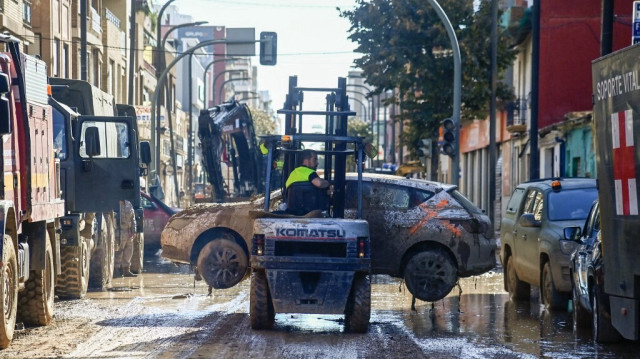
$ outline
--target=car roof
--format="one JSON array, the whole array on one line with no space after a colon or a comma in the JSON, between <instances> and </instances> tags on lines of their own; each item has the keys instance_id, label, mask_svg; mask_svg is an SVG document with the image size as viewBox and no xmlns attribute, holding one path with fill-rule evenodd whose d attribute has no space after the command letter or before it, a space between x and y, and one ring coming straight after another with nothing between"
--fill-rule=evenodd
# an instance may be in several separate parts
<instances>
[{"instance_id":1,"label":"car roof","mask_svg":"<svg viewBox=\"0 0 640 359\"><path fill-rule=\"evenodd\" d=\"M520 184L517 186L521 188L525 188L534 187L544 189L551 189L552 182L556 181L560 181L562 189L569 189L592 188L596 188L597 184L596 179L583 177L572 177L570 178L548 178L535 180L531 180Z\"/></svg>"},{"instance_id":2,"label":"car roof","mask_svg":"<svg viewBox=\"0 0 640 359\"><path fill-rule=\"evenodd\" d=\"M363 173L363 181L379 182L383 182L406 186L433 190L437 192L441 190L449 191L458 187L454 185L420 179L384 174L372 173ZM357 180L357 172L346 173L347 180Z\"/></svg>"}]
</instances>

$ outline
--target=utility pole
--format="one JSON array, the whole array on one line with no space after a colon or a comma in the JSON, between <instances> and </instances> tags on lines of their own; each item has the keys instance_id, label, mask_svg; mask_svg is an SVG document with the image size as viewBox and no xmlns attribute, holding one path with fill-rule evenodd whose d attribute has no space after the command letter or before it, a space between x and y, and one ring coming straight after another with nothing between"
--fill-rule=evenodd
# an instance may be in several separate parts
<instances>
[{"instance_id":1,"label":"utility pole","mask_svg":"<svg viewBox=\"0 0 640 359\"><path fill-rule=\"evenodd\" d=\"M539 179L540 175L539 166L538 135L539 100L539 65L540 43L540 0L534 0L532 12L532 50L531 73L531 113L529 139L530 161L530 179Z\"/></svg>"},{"instance_id":2,"label":"utility pole","mask_svg":"<svg viewBox=\"0 0 640 359\"><path fill-rule=\"evenodd\" d=\"M133 106L134 102L134 86L135 64L136 24L137 0L131 0L130 28L129 57L129 66L128 71L129 75L128 82L128 104ZM86 54L86 48L85 50L81 50L81 54ZM83 16L86 24L86 15ZM149 191L148 187L146 191ZM81 2L85 3L84 0ZM147 183L147 188L149 185Z\"/></svg>"},{"instance_id":3,"label":"utility pole","mask_svg":"<svg viewBox=\"0 0 640 359\"><path fill-rule=\"evenodd\" d=\"M491 89L490 108L489 139L489 205L488 212L491 222L494 223L495 217L496 185L496 168L497 156L496 133L496 101L497 79L497 43L498 39L497 32L498 8L497 0L491 0L491 75Z\"/></svg>"},{"instance_id":4,"label":"utility pole","mask_svg":"<svg viewBox=\"0 0 640 359\"><path fill-rule=\"evenodd\" d=\"M87 81L88 77L87 64L88 60L87 47L87 0L80 0L80 14L81 20L80 24L81 48L80 52L81 60L81 80ZM136 1L132 0L134 2Z\"/></svg>"}]
</instances>

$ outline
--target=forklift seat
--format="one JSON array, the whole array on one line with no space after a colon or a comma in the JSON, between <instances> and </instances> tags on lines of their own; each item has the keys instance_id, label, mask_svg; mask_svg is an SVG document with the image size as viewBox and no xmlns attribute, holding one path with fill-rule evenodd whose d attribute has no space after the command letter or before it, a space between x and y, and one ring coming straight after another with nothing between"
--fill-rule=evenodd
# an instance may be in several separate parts
<instances>
[{"instance_id":1,"label":"forklift seat","mask_svg":"<svg viewBox=\"0 0 640 359\"><path fill-rule=\"evenodd\" d=\"M323 210L328 209L328 196L325 189L320 189L316 187L310 182L297 182L290 184L287 190L287 194L286 198L287 208L286 212L297 216L301 216L318 209Z\"/></svg>"}]
</instances>

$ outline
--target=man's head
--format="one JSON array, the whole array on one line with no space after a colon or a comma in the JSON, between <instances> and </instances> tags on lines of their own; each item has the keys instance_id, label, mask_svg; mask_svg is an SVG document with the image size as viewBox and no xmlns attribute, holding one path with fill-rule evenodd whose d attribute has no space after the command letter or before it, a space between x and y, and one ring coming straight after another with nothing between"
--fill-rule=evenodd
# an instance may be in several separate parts
<instances>
[{"instance_id":1,"label":"man's head","mask_svg":"<svg viewBox=\"0 0 640 359\"><path fill-rule=\"evenodd\" d=\"M317 152L313 150L309 149L306 149L301 152L301 163L303 166L311 168L315 170L316 169L318 165Z\"/></svg>"}]
</instances>

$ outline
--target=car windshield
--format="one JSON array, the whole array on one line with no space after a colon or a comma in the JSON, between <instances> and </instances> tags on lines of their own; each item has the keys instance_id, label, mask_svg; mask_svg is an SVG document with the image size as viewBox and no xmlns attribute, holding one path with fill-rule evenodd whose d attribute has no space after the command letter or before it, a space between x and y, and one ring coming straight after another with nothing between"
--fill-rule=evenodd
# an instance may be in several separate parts
<instances>
[{"instance_id":1,"label":"car windshield","mask_svg":"<svg viewBox=\"0 0 640 359\"><path fill-rule=\"evenodd\" d=\"M582 220L586 219L594 200L597 199L598 193L596 188L584 188L580 189L564 190L558 192L550 192L548 198L549 208L548 216L550 221L575 220Z\"/></svg>"}]
</instances>

